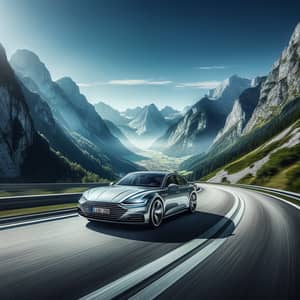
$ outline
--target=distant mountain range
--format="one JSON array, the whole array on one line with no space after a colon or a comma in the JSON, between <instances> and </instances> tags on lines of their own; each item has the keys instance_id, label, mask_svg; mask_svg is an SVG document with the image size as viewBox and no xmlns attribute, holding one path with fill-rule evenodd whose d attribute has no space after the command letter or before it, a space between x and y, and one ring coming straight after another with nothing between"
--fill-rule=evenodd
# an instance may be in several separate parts
<instances>
[{"instance_id":1,"label":"distant mountain range","mask_svg":"<svg viewBox=\"0 0 300 300\"><path fill-rule=\"evenodd\" d=\"M137 135L147 137L155 137L159 136L166 130L168 126L166 121L158 109L153 103L142 108L138 115L129 122L130 127L135 129L137 134Z\"/></svg>"},{"instance_id":2,"label":"distant mountain range","mask_svg":"<svg viewBox=\"0 0 300 300\"><path fill-rule=\"evenodd\" d=\"M241 94L241 92L250 86L251 81L235 75L225 80L219 87L209 92L211 97L205 97L201 99L194 105L174 124L167 130L165 134L156 141L153 146L154 149L162 149L163 152L169 155L181 156L206 152L212 143L220 129L224 126L227 115L230 111L236 98Z\"/></svg>"},{"instance_id":3,"label":"distant mountain range","mask_svg":"<svg viewBox=\"0 0 300 300\"><path fill-rule=\"evenodd\" d=\"M130 139L138 140L142 140L150 138L154 139L162 135L167 129L170 125L177 121L180 116L181 118L181 113L168 105L161 110L158 109L155 104L147 105L143 107L137 107L132 109L128 109L124 112L120 112L103 102L100 102L95 105L96 110L102 118L108 120L118 126L121 131Z\"/></svg>"}]
</instances>

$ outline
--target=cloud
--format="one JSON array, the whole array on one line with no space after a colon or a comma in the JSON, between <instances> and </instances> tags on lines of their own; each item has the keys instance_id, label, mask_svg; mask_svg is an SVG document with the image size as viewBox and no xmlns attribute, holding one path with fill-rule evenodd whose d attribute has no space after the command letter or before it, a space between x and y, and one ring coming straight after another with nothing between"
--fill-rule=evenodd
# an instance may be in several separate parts
<instances>
[{"instance_id":1,"label":"cloud","mask_svg":"<svg viewBox=\"0 0 300 300\"><path fill-rule=\"evenodd\" d=\"M102 82L91 82L89 83L75 83L80 87L92 87L99 86L105 84Z\"/></svg>"},{"instance_id":2,"label":"cloud","mask_svg":"<svg viewBox=\"0 0 300 300\"><path fill-rule=\"evenodd\" d=\"M172 83L172 81L167 80L161 81L143 80L137 79L133 79L135 80L112 80L108 82L108 84L117 85L166 85Z\"/></svg>"},{"instance_id":3,"label":"cloud","mask_svg":"<svg viewBox=\"0 0 300 300\"><path fill-rule=\"evenodd\" d=\"M190 82L177 84L176 87L181 88L189 87L193 88L204 89L212 89L217 87L221 82L219 81L203 81L199 82Z\"/></svg>"},{"instance_id":4,"label":"cloud","mask_svg":"<svg viewBox=\"0 0 300 300\"><path fill-rule=\"evenodd\" d=\"M204 66L196 67L196 69L203 70L215 70L226 69L227 67L228 66L220 65L214 65L210 66Z\"/></svg>"},{"instance_id":5,"label":"cloud","mask_svg":"<svg viewBox=\"0 0 300 300\"><path fill-rule=\"evenodd\" d=\"M167 85L172 83L172 81L166 80L155 81L153 80L135 79L132 79L128 80L112 80L104 82L100 82L82 83L78 83L78 86L83 87L93 87L103 85L125 85L129 86L144 85Z\"/></svg>"}]
</instances>

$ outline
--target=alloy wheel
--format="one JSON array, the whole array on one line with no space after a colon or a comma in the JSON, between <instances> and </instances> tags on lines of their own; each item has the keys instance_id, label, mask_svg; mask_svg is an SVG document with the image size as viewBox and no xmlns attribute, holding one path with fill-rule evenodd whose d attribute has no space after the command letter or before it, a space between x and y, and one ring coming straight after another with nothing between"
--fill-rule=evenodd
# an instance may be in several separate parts
<instances>
[{"instance_id":1,"label":"alloy wheel","mask_svg":"<svg viewBox=\"0 0 300 300\"><path fill-rule=\"evenodd\" d=\"M190 201L189 208L190 212L192 212L192 213L196 210L197 206L197 195L194 193L192 193L190 197Z\"/></svg>"},{"instance_id":2,"label":"alloy wheel","mask_svg":"<svg viewBox=\"0 0 300 300\"><path fill-rule=\"evenodd\" d=\"M151 221L151 225L154 227L159 227L162 222L164 213L163 205L161 201L158 199L153 202L151 210L151 217L150 215Z\"/></svg>"}]
</instances>

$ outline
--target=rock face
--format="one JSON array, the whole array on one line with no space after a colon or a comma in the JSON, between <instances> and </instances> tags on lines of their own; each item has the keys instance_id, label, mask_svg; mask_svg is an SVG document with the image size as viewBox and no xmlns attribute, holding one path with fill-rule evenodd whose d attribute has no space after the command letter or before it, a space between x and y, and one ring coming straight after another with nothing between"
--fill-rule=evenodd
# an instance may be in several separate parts
<instances>
[{"instance_id":1,"label":"rock face","mask_svg":"<svg viewBox=\"0 0 300 300\"><path fill-rule=\"evenodd\" d=\"M225 114L227 114L231 111L234 100L247 88L251 86L251 82L249 79L238 77L240 76L234 75L233 75L222 82L219 86L214 89L210 90L209 93L208 97L211 99L217 100L223 103L221 107L220 105L220 109L223 109Z\"/></svg>"},{"instance_id":2,"label":"rock face","mask_svg":"<svg viewBox=\"0 0 300 300\"><path fill-rule=\"evenodd\" d=\"M292 35L287 48L283 52L281 56L274 64L264 83L261 88L260 97L258 104L253 114L244 131L245 135L252 130L263 125L272 117L279 114L284 106L289 102L300 96L300 23L298 23Z\"/></svg>"},{"instance_id":3,"label":"rock face","mask_svg":"<svg viewBox=\"0 0 300 300\"><path fill-rule=\"evenodd\" d=\"M49 72L46 67L35 54L27 50L19 50L11 57L11 64L18 76L25 86L33 92L38 93L43 100L49 105L53 116L58 125L72 135L73 141L80 147L82 151L87 152L89 156L95 157L101 161L109 159L115 167L115 171L120 173L137 169L130 161L126 162L126 157L133 156L132 152L127 149L110 131L103 120L97 113L94 108L80 92L78 87L74 81L70 78L66 77L54 82L52 80Z\"/></svg>"},{"instance_id":4,"label":"rock face","mask_svg":"<svg viewBox=\"0 0 300 300\"><path fill-rule=\"evenodd\" d=\"M95 108L97 112L103 119L108 120L114 123L115 125L120 126L124 125L128 123L128 119L124 118L126 117L121 116L120 112L116 110L107 104L103 102L99 102L93 106L95 107Z\"/></svg>"},{"instance_id":5,"label":"rock face","mask_svg":"<svg viewBox=\"0 0 300 300\"><path fill-rule=\"evenodd\" d=\"M24 96L32 117L35 129L46 138L52 149L60 153L71 161L77 163L87 170L97 174L104 178L113 179L114 177L111 170L109 170L109 161L101 157L101 153L99 156L94 156L88 155L80 149L80 146L70 133L59 125L54 118L51 110L48 104L39 95L28 90L25 86L21 84Z\"/></svg>"},{"instance_id":6,"label":"rock face","mask_svg":"<svg viewBox=\"0 0 300 300\"><path fill-rule=\"evenodd\" d=\"M165 135L155 142L153 148L160 149L168 155L174 155L178 156L203 153L207 151L209 147L212 143L218 132L224 125L227 114L231 111L234 101L241 93L244 89L249 87L251 83L249 79L244 79L234 75L223 82L220 86L215 89L210 91L209 97L205 97L200 100L187 111L181 119L169 128Z\"/></svg>"},{"instance_id":7,"label":"rock face","mask_svg":"<svg viewBox=\"0 0 300 300\"><path fill-rule=\"evenodd\" d=\"M251 88L246 89L238 98L234 103L232 110L228 116L225 123L224 127L219 131L210 149L210 150L218 148L221 152L233 144L242 134L245 127L247 123L251 117L254 110L258 102L262 83L266 79L263 77L258 77L253 80L251 84Z\"/></svg>"},{"instance_id":8,"label":"rock face","mask_svg":"<svg viewBox=\"0 0 300 300\"><path fill-rule=\"evenodd\" d=\"M122 115L123 116L128 119L131 120L137 117L137 115L141 112L143 108L139 106L134 108L129 108L125 110L125 111L121 113Z\"/></svg>"},{"instance_id":9,"label":"rock face","mask_svg":"<svg viewBox=\"0 0 300 300\"><path fill-rule=\"evenodd\" d=\"M23 95L17 79L7 60L4 48L0 45L0 177L16 177L20 175L21 171L21 166L25 158L27 149L32 145L35 132L31 118Z\"/></svg>"},{"instance_id":10,"label":"rock face","mask_svg":"<svg viewBox=\"0 0 300 300\"><path fill-rule=\"evenodd\" d=\"M195 153L195 154L206 150L212 142L218 131L224 124L225 120L225 116L218 111L215 101L207 98L203 98L190 109L188 111L178 122L169 128L165 134L161 138L157 140L153 147L159 149L163 149L163 152L172 156L181 156Z\"/></svg>"},{"instance_id":11,"label":"rock face","mask_svg":"<svg viewBox=\"0 0 300 300\"><path fill-rule=\"evenodd\" d=\"M137 134L140 136L149 137L151 138L160 136L161 135L165 132L168 126L164 118L154 104L150 104L150 105L143 107L142 111L137 115L138 116L131 121L130 121L129 125L130 127L135 129Z\"/></svg>"},{"instance_id":12,"label":"rock face","mask_svg":"<svg viewBox=\"0 0 300 300\"><path fill-rule=\"evenodd\" d=\"M165 106L164 108L160 110L161 115L165 118L169 119L173 119L177 117L180 113L179 111L175 109L170 106Z\"/></svg>"}]
</instances>

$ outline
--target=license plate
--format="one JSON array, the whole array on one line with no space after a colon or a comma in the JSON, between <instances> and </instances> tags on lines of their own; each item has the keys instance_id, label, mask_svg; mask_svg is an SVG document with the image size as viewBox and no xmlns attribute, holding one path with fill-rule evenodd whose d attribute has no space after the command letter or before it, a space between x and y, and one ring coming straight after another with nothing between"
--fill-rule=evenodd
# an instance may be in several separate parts
<instances>
[{"instance_id":1,"label":"license plate","mask_svg":"<svg viewBox=\"0 0 300 300\"><path fill-rule=\"evenodd\" d=\"M110 214L110 209L106 208L97 207L93 207L92 211L94 212L92 213L96 213L108 215Z\"/></svg>"}]
</instances>

